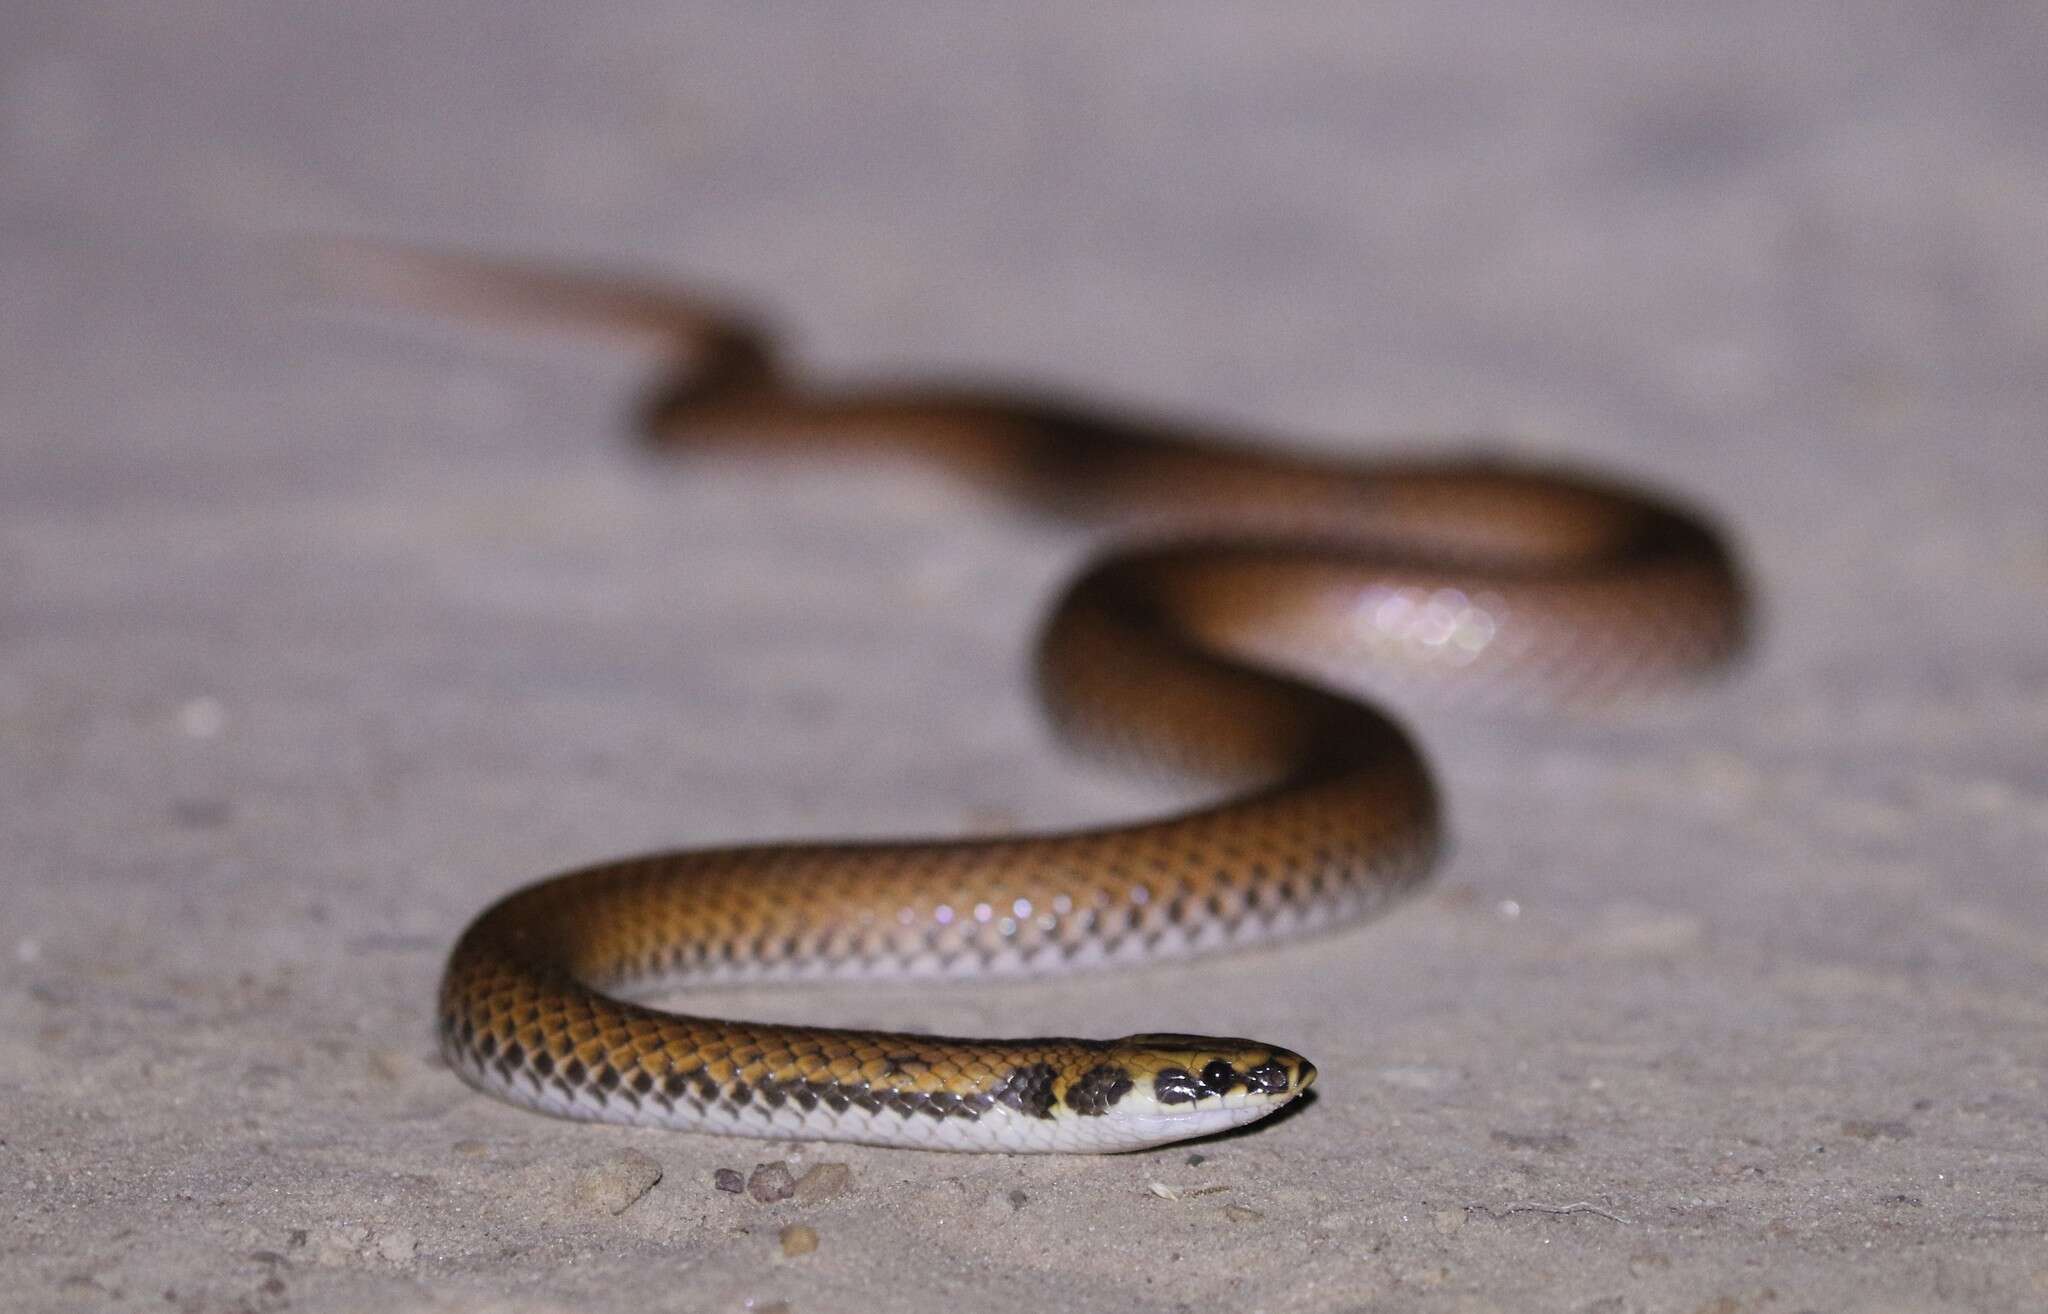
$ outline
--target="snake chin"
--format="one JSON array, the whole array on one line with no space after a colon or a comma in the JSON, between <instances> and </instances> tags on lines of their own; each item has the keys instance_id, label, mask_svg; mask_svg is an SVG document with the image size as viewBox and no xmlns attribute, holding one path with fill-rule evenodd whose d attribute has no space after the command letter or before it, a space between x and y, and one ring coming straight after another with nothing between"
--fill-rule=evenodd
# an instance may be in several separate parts
<instances>
[{"instance_id":1,"label":"snake chin","mask_svg":"<svg viewBox=\"0 0 2048 1314\"><path fill-rule=\"evenodd\" d=\"M1271 1116L1291 1106L1303 1091L1299 1087L1282 1096L1240 1091L1225 1095L1212 1095L1191 1103L1162 1104L1153 1099L1139 1102L1121 1112L1120 1136L1128 1138L1128 1149L1144 1149L1223 1134Z\"/></svg>"}]
</instances>

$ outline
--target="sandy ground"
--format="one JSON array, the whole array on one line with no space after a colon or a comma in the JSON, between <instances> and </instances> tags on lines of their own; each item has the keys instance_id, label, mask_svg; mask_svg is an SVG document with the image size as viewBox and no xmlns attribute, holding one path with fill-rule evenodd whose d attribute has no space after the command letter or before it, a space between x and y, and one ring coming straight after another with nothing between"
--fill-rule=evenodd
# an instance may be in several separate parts
<instances>
[{"instance_id":1,"label":"sandy ground","mask_svg":"<svg viewBox=\"0 0 2048 1314\"><path fill-rule=\"evenodd\" d=\"M2048 27L2036 6L1479 4L1034 6L972 21L943 5L337 5L14 0L0 24L0 1307L29 1310L1510 1310L1661 1311L2016 1310L2048 1307L2048 898L2048 516ZM276 271L273 242L303 232L370 234L597 261L709 281L782 318L822 371L995 375L1228 423L1331 451L1503 449L1618 469L1715 507L1745 546L1768 616L1755 660L1717 691L1612 724L1513 724L1418 716L1452 798L1458 844L1429 894L1368 929L1224 963L1025 988L733 995L756 1015L1006 1031L1209 1028L1271 1036L1318 1060L1320 1099L1255 1136L1106 1161L802 1148L794 1171L840 1162L796 1199L761 1204L712 1180L786 1155L758 1144L557 1124L471 1095L434 1058L428 1002L449 939L487 898L553 867L658 845L1109 820L1166 798L1066 760L1041 729L1022 674L1034 618L1089 544L914 474L658 467L621 438L644 362L573 341L519 343L325 313Z\"/></svg>"}]
</instances>

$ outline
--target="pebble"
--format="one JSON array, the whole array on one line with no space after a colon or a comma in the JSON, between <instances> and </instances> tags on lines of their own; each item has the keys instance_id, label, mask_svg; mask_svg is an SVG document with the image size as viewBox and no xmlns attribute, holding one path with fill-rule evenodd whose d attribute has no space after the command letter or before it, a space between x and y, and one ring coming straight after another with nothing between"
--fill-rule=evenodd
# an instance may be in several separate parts
<instances>
[{"instance_id":1,"label":"pebble","mask_svg":"<svg viewBox=\"0 0 2048 1314\"><path fill-rule=\"evenodd\" d=\"M807 1207L833 1199L847 1192L852 1185L852 1171L846 1163L828 1162L814 1165L795 1183L794 1196L798 1204Z\"/></svg>"},{"instance_id":2,"label":"pebble","mask_svg":"<svg viewBox=\"0 0 2048 1314\"><path fill-rule=\"evenodd\" d=\"M611 1215L620 1215L650 1191L663 1175L661 1164L652 1157L636 1149L624 1149L582 1172L575 1183L575 1197L584 1204L602 1208Z\"/></svg>"},{"instance_id":3,"label":"pebble","mask_svg":"<svg viewBox=\"0 0 2048 1314\"><path fill-rule=\"evenodd\" d=\"M713 1174L713 1185L718 1191L736 1194L744 1193L746 1187L745 1178L734 1168L719 1168Z\"/></svg>"},{"instance_id":4,"label":"pebble","mask_svg":"<svg viewBox=\"0 0 2048 1314\"><path fill-rule=\"evenodd\" d=\"M779 1237L783 1254L787 1257L797 1257L814 1252L819 1246L819 1234L812 1228L803 1224L793 1224L782 1228Z\"/></svg>"},{"instance_id":5,"label":"pebble","mask_svg":"<svg viewBox=\"0 0 2048 1314\"><path fill-rule=\"evenodd\" d=\"M1263 1213L1250 1207L1234 1204L1224 1205L1222 1212L1225 1219L1234 1223L1247 1223L1261 1221L1265 1217Z\"/></svg>"},{"instance_id":6,"label":"pebble","mask_svg":"<svg viewBox=\"0 0 2048 1314\"><path fill-rule=\"evenodd\" d=\"M759 1203L774 1203L789 1199L795 1193L795 1181L787 1164L782 1161L756 1165L747 1182L747 1189L750 1196Z\"/></svg>"},{"instance_id":7,"label":"pebble","mask_svg":"<svg viewBox=\"0 0 2048 1314\"><path fill-rule=\"evenodd\" d=\"M1026 1192L1021 1189L1014 1189L1008 1194L1007 1201L1013 1209L1020 1210L1028 1203L1030 1198Z\"/></svg>"}]
</instances>

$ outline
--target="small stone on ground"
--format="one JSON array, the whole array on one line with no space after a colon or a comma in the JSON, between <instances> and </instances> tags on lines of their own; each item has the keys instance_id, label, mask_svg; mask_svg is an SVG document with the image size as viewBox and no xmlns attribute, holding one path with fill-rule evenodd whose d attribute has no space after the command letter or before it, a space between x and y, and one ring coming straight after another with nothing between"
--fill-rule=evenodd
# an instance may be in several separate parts
<instances>
[{"instance_id":1,"label":"small stone on ground","mask_svg":"<svg viewBox=\"0 0 2048 1314\"><path fill-rule=\"evenodd\" d=\"M788 1165L780 1162L757 1165L748 1179L747 1188L749 1195L759 1203L774 1203L790 1199L795 1192L795 1182Z\"/></svg>"}]
</instances>

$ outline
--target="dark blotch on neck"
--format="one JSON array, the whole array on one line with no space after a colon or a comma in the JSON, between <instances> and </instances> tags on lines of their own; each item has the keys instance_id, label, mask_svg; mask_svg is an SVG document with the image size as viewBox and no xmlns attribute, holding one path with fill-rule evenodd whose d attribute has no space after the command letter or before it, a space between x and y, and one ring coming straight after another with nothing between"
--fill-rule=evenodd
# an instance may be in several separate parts
<instances>
[{"instance_id":1,"label":"dark blotch on neck","mask_svg":"<svg viewBox=\"0 0 2048 1314\"><path fill-rule=\"evenodd\" d=\"M1067 1106L1083 1116L1101 1116L1134 1087L1127 1069L1112 1065L1101 1065L1087 1071L1071 1085L1063 1099Z\"/></svg>"}]
</instances>

